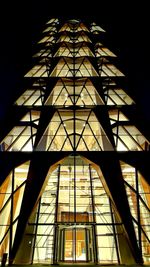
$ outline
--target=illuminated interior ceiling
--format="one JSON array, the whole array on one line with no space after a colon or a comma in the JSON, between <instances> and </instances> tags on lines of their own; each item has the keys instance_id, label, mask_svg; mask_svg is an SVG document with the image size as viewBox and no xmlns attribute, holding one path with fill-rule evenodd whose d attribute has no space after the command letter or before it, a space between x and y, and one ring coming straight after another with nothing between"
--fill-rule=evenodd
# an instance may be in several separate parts
<instances>
[{"instance_id":1,"label":"illuminated interior ceiling","mask_svg":"<svg viewBox=\"0 0 150 267\"><path fill-rule=\"evenodd\" d=\"M86 23L76 19L65 21L54 18L49 20L46 24L33 56L33 62L29 70L24 76L25 83L22 92L14 104L11 111L1 127L0 140L0 259L7 255L9 264L58 264L63 263L120 264L130 265L137 264L146 264L150 262L150 204L149 169L149 148L150 140L145 131L141 126L136 109L136 104L128 93L125 76L119 67L119 63L116 55L106 47L105 40L106 31L94 22Z\"/></svg>"}]
</instances>

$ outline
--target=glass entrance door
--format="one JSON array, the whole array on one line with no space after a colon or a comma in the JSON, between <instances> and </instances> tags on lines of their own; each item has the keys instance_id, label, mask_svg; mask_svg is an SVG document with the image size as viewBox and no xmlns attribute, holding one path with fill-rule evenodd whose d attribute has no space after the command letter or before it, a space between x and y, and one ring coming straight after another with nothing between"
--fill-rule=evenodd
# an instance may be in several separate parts
<instances>
[{"instance_id":1,"label":"glass entrance door","mask_svg":"<svg viewBox=\"0 0 150 267\"><path fill-rule=\"evenodd\" d=\"M85 233L85 229L71 229L73 230L66 229L65 232L64 253L64 261L86 261L86 246Z\"/></svg>"},{"instance_id":2,"label":"glass entrance door","mask_svg":"<svg viewBox=\"0 0 150 267\"><path fill-rule=\"evenodd\" d=\"M91 229L89 228L76 228L68 227L61 230L60 231L60 239L61 237L60 246L61 244L60 251L60 261L69 262L92 262L93 260L93 254L91 242L92 242L91 233Z\"/></svg>"}]
</instances>

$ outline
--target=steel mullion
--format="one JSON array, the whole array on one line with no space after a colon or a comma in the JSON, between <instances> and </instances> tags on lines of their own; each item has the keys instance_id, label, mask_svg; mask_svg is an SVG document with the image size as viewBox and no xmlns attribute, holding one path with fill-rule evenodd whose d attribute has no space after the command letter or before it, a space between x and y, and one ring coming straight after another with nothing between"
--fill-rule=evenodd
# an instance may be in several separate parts
<instances>
[{"instance_id":1,"label":"steel mullion","mask_svg":"<svg viewBox=\"0 0 150 267\"><path fill-rule=\"evenodd\" d=\"M85 84L85 86L84 87L87 93L87 94L93 103L94 106L95 104L92 98L91 93L90 95L87 89ZM93 88L94 90L96 89L94 88ZM97 93L97 92L96 91L96 93ZM99 97L99 94L98 95Z\"/></svg>"},{"instance_id":2,"label":"steel mullion","mask_svg":"<svg viewBox=\"0 0 150 267\"><path fill-rule=\"evenodd\" d=\"M10 230L10 224L6 224L8 225L0 225L1 226L8 226L8 227L5 233L0 242L0 246L1 245L7 235ZM18 219L19 215L12 223L13 224L15 224Z\"/></svg>"},{"instance_id":3,"label":"steel mullion","mask_svg":"<svg viewBox=\"0 0 150 267\"><path fill-rule=\"evenodd\" d=\"M120 140L122 144L126 147L129 152L130 150L128 146L127 146L121 138L120 136L117 135L119 134L113 133L113 136L116 136L116 144L117 144L116 146L115 144L117 150L117 145L118 145L117 142L118 144L118 138ZM118 128L118 127L117 126L117 128Z\"/></svg>"},{"instance_id":4,"label":"steel mullion","mask_svg":"<svg viewBox=\"0 0 150 267\"><path fill-rule=\"evenodd\" d=\"M57 263L57 251L58 245L57 238L58 228L57 221L58 213L57 215L58 211L58 204L59 192L60 176L60 167L61 167L59 163L58 172L58 181L57 186L56 199L55 208L56 206L55 210L55 214L54 223L55 221L54 228L54 241L53 245L54 243L53 250L53 264Z\"/></svg>"},{"instance_id":5,"label":"steel mullion","mask_svg":"<svg viewBox=\"0 0 150 267\"><path fill-rule=\"evenodd\" d=\"M76 106L78 101L81 97L81 93L83 90L83 86L81 90L79 93L80 94L75 96L77 96L75 103ZM84 101L82 100L81 98L82 102Z\"/></svg>"},{"instance_id":6,"label":"steel mullion","mask_svg":"<svg viewBox=\"0 0 150 267\"><path fill-rule=\"evenodd\" d=\"M32 111L31 109L29 113L31 125L30 128L31 132L31 136L28 140L28 143L31 137L32 151L34 149L33 136L33 130L32 126L33 128L32 123L32 113L31 115ZM27 143L26 141L25 145Z\"/></svg>"},{"instance_id":7,"label":"steel mullion","mask_svg":"<svg viewBox=\"0 0 150 267\"><path fill-rule=\"evenodd\" d=\"M150 211L150 210L146 203L144 201L140 194L138 194L138 196L144 206L148 211L149 213ZM126 185L127 186L136 194L137 191L126 181L124 179L124 182Z\"/></svg>"},{"instance_id":8,"label":"steel mullion","mask_svg":"<svg viewBox=\"0 0 150 267\"><path fill-rule=\"evenodd\" d=\"M85 63L86 61L84 56L84 58L83 63L82 63L90 77L92 77L94 76L90 74L92 73L90 73L88 68L87 67ZM88 60L91 65L95 71L97 74L97 72L94 67L90 61L91 60ZM90 71L93 72L93 70Z\"/></svg>"},{"instance_id":9,"label":"steel mullion","mask_svg":"<svg viewBox=\"0 0 150 267\"><path fill-rule=\"evenodd\" d=\"M76 226L76 159L74 154L74 220ZM75 237L74 235L75 239L75 249L74 247L75 251L75 263L76 261L76 240L77 240L76 236L77 232L76 233L76 228L74 229L75 233Z\"/></svg>"},{"instance_id":10,"label":"steel mullion","mask_svg":"<svg viewBox=\"0 0 150 267\"><path fill-rule=\"evenodd\" d=\"M53 137L47 149L48 152L50 148L53 142L53 141L57 135L57 131L58 132L61 125L62 123L63 125L63 122L60 115L59 114L58 109L57 111L60 118L60 121L57 129L54 136ZM52 122L52 121L51 120L51 122Z\"/></svg>"},{"instance_id":11,"label":"steel mullion","mask_svg":"<svg viewBox=\"0 0 150 267\"><path fill-rule=\"evenodd\" d=\"M63 126L66 121L71 121L72 119L71 118L69 119L63 120L59 111L58 109L57 111L61 122L59 126L60 128L61 123ZM65 133L66 131L66 136L69 138L68 132L67 131L65 127L64 126ZM62 115L63 117L63 114Z\"/></svg>"},{"instance_id":12,"label":"steel mullion","mask_svg":"<svg viewBox=\"0 0 150 267\"><path fill-rule=\"evenodd\" d=\"M69 97L70 95L70 94L67 88L67 81L64 82L62 78L62 83L64 86L64 87L68 94ZM73 105L73 102L71 98L70 99Z\"/></svg>"},{"instance_id":13,"label":"steel mullion","mask_svg":"<svg viewBox=\"0 0 150 267\"><path fill-rule=\"evenodd\" d=\"M150 240L148 236L141 226L140 224L140 229L141 231L144 235L150 244ZM132 220L136 223L134 224L138 224L137 220L132 216ZM149 225L148 224L148 226L149 226Z\"/></svg>"},{"instance_id":14,"label":"steel mullion","mask_svg":"<svg viewBox=\"0 0 150 267\"><path fill-rule=\"evenodd\" d=\"M98 146L102 152L102 149L94 133L92 128L91 127L90 122L88 120L89 118L88 116L87 123L92 133L94 138L98 145ZM92 112L92 109L91 109L89 117L90 116ZM99 122L98 121L98 123L99 123Z\"/></svg>"},{"instance_id":15,"label":"steel mullion","mask_svg":"<svg viewBox=\"0 0 150 267\"><path fill-rule=\"evenodd\" d=\"M97 237L96 232L96 225L95 210L95 204L93 192L93 184L92 177L91 166L89 163L89 168L90 182L90 186L92 205L93 221L94 222L93 227L93 232L94 248L94 257L95 255L94 259L95 258L94 262L97 263L98 263L98 257L97 250L97 246L96 235Z\"/></svg>"},{"instance_id":16,"label":"steel mullion","mask_svg":"<svg viewBox=\"0 0 150 267\"><path fill-rule=\"evenodd\" d=\"M111 232L111 227L109 226L112 226L112 223L107 223L107 221L104 216L100 213L97 214L102 218L100 219L104 222L101 224L97 224L100 225L106 225L109 232L110 230ZM97 209L99 213L99 209L97 207Z\"/></svg>"},{"instance_id":17,"label":"steel mullion","mask_svg":"<svg viewBox=\"0 0 150 267\"><path fill-rule=\"evenodd\" d=\"M13 238L13 221L14 205L14 184L15 180L14 182L15 176L15 171L13 168L12 172L12 176L11 191L11 200L10 198L11 203L10 214L10 224L9 239L10 237L9 242L9 256L11 253Z\"/></svg>"},{"instance_id":18,"label":"steel mullion","mask_svg":"<svg viewBox=\"0 0 150 267\"><path fill-rule=\"evenodd\" d=\"M15 135L15 140L13 141L12 142L9 146L6 151L7 151L17 142L20 137L20 135L21 137L23 133L27 128L29 126L23 126L24 128L23 129L19 135L17 136ZM11 135L8 134L7 136L13 136L14 138L14 135L11 134ZM13 128L19 127L20 127L20 126L16 126ZM22 127L22 126L21 126L21 127Z\"/></svg>"},{"instance_id":19,"label":"steel mullion","mask_svg":"<svg viewBox=\"0 0 150 267\"><path fill-rule=\"evenodd\" d=\"M97 138L94 133L92 128L91 127L90 123L88 122L89 127L93 135L93 137L98 145L98 146L102 152L102 147L101 147Z\"/></svg>"},{"instance_id":20,"label":"steel mullion","mask_svg":"<svg viewBox=\"0 0 150 267\"><path fill-rule=\"evenodd\" d=\"M35 248L36 242L37 233L38 225L38 221L40 213L40 209L41 199L40 197L39 204L37 214L37 216L35 226L35 232L33 245L33 249L31 259L31 265L33 263L34 255Z\"/></svg>"},{"instance_id":21,"label":"steel mullion","mask_svg":"<svg viewBox=\"0 0 150 267\"><path fill-rule=\"evenodd\" d=\"M125 131L126 133L127 131L127 133L135 144L137 144L140 149L143 150L143 149L140 145L129 132L125 127L123 124L122 127Z\"/></svg>"},{"instance_id":22,"label":"steel mullion","mask_svg":"<svg viewBox=\"0 0 150 267\"><path fill-rule=\"evenodd\" d=\"M120 98L125 105L129 105L123 100L125 99L121 98L121 96L115 91L114 90L117 90L117 88L113 89L113 90L118 97Z\"/></svg>"},{"instance_id":23,"label":"steel mullion","mask_svg":"<svg viewBox=\"0 0 150 267\"><path fill-rule=\"evenodd\" d=\"M63 90L65 86L62 86L62 89L61 89L59 94L58 94L54 103L52 104L55 105ZM55 87L54 86L54 88L55 88ZM55 91L55 90L54 89L54 91Z\"/></svg>"},{"instance_id":24,"label":"steel mullion","mask_svg":"<svg viewBox=\"0 0 150 267\"><path fill-rule=\"evenodd\" d=\"M27 144L31 139L31 143L32 143L33 137L36 136L36 132L35 134L31 135L29 138L24 144L21 148L20 150L22 150ZM33 151L34 147L32 147L32 149ZM30 126L28 127L33 127L31 126Z\"/></svg>"},{"instance_id":25,"label":"steel mullion","mask_svg":"<svg viewBox=\"0 0 150 267\"><path fill-rule=\"evenodd\" d=\"M85 128L86 124L88 124L88 120L91 114L92 110L89 110L89 113L86 120L78 119L79 121L83 121L85 124L85 126L84 126L80 135L80 137L76 146L76 150L78 146L81 139L85 140L83 139L83 135ZM87 146L86 145L86 147L87 147ZM88 151L88 148L87 149Z\"/></svg>"},{"instance_id":26,"label":"steel mullion","mask_svg":"<svg viewBox=\"0 0 150 267\"><path fill-rule=\"evenodd\" d=\"M10 199L11 199L11 195L7 200L2 208L1 207L0 214L6 206ZM26 183L26 180L14 190L14 193L19 190L22 186L23 185Z\"/></svg>"},{"instance_id":27,"label":"steel mullion","mask_svg":"<svg viewBox=\"0 0 150 267\"><path fill-rule=\"evenodd\" d=\"M76 59L74 51L75 53L75 44L74 40L72 44L73 52L73 135L74 139L73 144L73 151L76 152L76 112L74 108L75 106L75 96L76 92L75 81L76 77L75 66L75 61ZM76 159L74 154L74 157L74 188L74 223L76 226L76 180L75 182L76 174ZM74 262L76 262L76 240L77 240L76 236L77 232L76 233L76 228L74 228L74 249L73 247L74 251Z\"/></svg>"},{"instance_id":28,"label":"steel mullion","mask_svg":"<svg viewBox=\"0 0 150 267\"><path fill-rule=\"evenodd\" d=\"M119 126L118 123L117 123L116 130L116 150L118 146L118 141L119 135L118 134L119 130ZM117 109L117 117L116 122L118 122L119 122L119 109ZM124 143L124 142L123 141L123 143ZM126 146L126 145L125 144L125 146ZM128 147L127 148L128 150Z\"/></svg>"},{"instance_id":29,"label":"steel mullion","mask_svg":"<svg viewBox=\"0 0 150 267\"><path fill-rule=\"evenodd\" d=\"M84 143L85 146L88 152L89 149L87 145L85 140L84 139L82 135L81 139ZM85 135L85 137L86 137L86 136Z\"/></svg>"},{"instance_id":30,"label":"steel mullion","mask_svg":"<svg viewBox=\"0 0 150 267\"><path fill-rule=\"evenodd\" d=\"M139 247L142 254L142 247L141 240L142 242L141 237L141 225L140 220L141 220L140 216L141 218L140 209L139 196L139 192L138 177L138 172L136 167L135 172L135 179L136 189L136 193L137 209L137 213L138 229L138 235L139 241L138 239L139 243Z\"/></svg>"},{"instance_id":31,"label":"steel mullion","mask_svg":"<svg viewBox=\"0 0 150 267\"><path fill-rule=\"evenodd\" d=\"M32 105L33 106L35 106L36 102L38 102L40 99L43 107L43 105L44 100L41 99L45 96L45 91L42 95L42 90L41 89L37 89L40 91L40 96L36 99ZM36 89L36 91L37 91L37 90Z\"/></svg>"},{"instance_id":32,"label":"steel mullion","mask_svg":"<svg viewBox=\"0 0 150 267\"><path fill-rule=\"evenodd\" d=\"M67 75L70 73L72 74L72 68L71 70L69 65L71 61L72 64L72 58L67 57L69 58L67 62L66 58L63 57L65 63L64 67L66 64L68 68L65 78L70 76ZM68 61L69 61L69 62L68 63ZM61 69L61 71L62 71L62 70ZM63 77L63 76L62 75L62 77Z\"/></svg>"},{"instance_id":33,"label":"steel mullion","mask_svg":"<svg viewBox=\"0 0 150 267\"><path fill-rule=\"evenodd\" d=\"M115 242L116 252L119 265L121 262L120 263L120 258L118 244L117 240L115 227L114 223L114 219L112 207L111 199L109 198L110 209L112 222L113 234Z\"/></svg>"},{"instance_id":34,"label":"steel mullion","mask_svg":"<svg viewBox=\"0 0 150 267\"><path fill-rule=\"evenodd\" d=\"M109 93L110 92L108 92L107 96L104 92L104 95L108 97L107 99L107 103L109 98L114 104L115 106L116 104L116 102L114 101ZM109 89L107 90L109 91Z\"/></svg>"},{"instance_id":35,"label":"steel mullion","mask_svg":"<svg viewBox=\"0 0 150 267\"><path fill-rule=\"evenodd\" d=\"M28 88L29 92L31 90L32 90L34 91L30 94L32 95L29 95L27 99L23 102L22 107L29 99L30 101L30 99L34 94L35 93L34 89L30 89L30 90ZM23 92L25 93L27 91ZM21 97L25 95L23 94L23 95Z\"/></svg>"},{"instance_id":36,"label":"steel mullion","mask_svg":"<svg viewBox=\"0 0 150 267\"><path fill-rule=\"evenodd\" d=\"M62 145L61 149L62 151L67 140L68 139L69 140L71 147L72 145L69 138L66 136L66 137Z\"/></svg>"}]
</instances>

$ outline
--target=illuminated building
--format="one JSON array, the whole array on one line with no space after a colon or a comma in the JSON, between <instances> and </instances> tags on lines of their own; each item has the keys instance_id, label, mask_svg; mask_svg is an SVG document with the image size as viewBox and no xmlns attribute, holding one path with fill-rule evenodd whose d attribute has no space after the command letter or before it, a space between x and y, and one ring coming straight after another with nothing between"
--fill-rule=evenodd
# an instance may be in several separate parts
<instances>
[{"instance_id":1,"label":"illuminated building","mask_svg":"<svg viewBox=\"0 0 150 267\"><path fill-rule=\"evenodd\" d=\"M117 61L117 56L106 47L104 41L105 31L95 23L87 23L74 19L64 22L57 19L51 19L47 24L33 56L33 65L24 78L24 92L16 101L5 119L5 123L1 126L0 141L0 253L1 258L8 253L8 263L19 264L44 263L48 264L73 263L124 264L146 263L150 262L150 199L149 174L149 138L145 133L138 120L135 101L127 94L125 75L116 67Z\"/></svg>"}]
</instances>

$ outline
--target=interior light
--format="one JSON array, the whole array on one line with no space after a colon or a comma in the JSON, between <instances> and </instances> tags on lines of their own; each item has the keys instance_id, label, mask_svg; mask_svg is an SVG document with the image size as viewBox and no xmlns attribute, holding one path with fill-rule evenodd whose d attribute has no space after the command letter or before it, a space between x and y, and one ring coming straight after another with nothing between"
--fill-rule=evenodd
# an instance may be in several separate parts
<instances>
[{"instance_id":1,"label":"interior light","mask_svg":"<svg viewBox=\"0 0 150 267\"><path fill-rule=\"evenodd\" d=\"M28 169L22 168L16 168L15 171L15 173L27 173Z\"/></svg>"}]
</instances>

